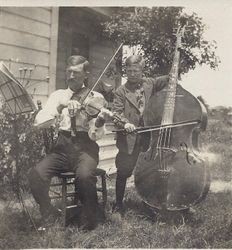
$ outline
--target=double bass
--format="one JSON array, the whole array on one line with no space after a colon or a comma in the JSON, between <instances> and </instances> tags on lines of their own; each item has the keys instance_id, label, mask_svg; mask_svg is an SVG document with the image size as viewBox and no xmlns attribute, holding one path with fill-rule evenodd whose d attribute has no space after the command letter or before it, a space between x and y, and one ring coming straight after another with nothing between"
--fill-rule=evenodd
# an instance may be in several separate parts
<instances>
[{"instance_id":1,"label":"double bass","mask_svg":"<svg viewBox=\"0 0 232 250\"><path fill-rule=\"evenodd\" d=\"M146 127L156 127L152 130L148 150L139 154L134 173L135 186L138 193L142 200L151 207L159 210L178 211L187 209L203 200L206 196L208 192L210 184L210 174L209 170L201 156L198 144L198 139L200 132L205 130L207 125L207 114L205 106L195 97L178 84L178 76L180 56L181 41L184 31L186 23L181 22L177 31L176 38L176 44L172 66L169 76L168 85L161 91L154 93L148 101L148 105L144 111L144 122Z\"/></svg>"}]
</instances>

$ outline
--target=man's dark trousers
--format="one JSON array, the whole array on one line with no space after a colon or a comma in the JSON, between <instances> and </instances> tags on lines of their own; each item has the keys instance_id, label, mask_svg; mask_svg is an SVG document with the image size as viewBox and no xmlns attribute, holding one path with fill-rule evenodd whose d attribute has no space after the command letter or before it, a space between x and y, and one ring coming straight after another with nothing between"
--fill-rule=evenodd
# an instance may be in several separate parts
<instances>
[{"instance_id":1,"label":"man's dark trousers","mask_svg":"<svg viewBox=\"0 0 232 250\"><path fill-rule=\"evenodd\" d=\"M97 167L99 160L99 147L96 142L92 141L89 137L87 132L77 132L76 137L72 137L70 132L66 131L60 131L57 142L52 152L45 157L41 162L37 164L35 168L30 169L28 176L32 193L36 201L40 205L40 209L42 216L46 216L52 206L51 205L51 201L49 197L49 186L52 178L62 172L69 171L74 171L76 174L77 186L81 201L83 202L83 211L84 211L89 224L94 224L96 221L97 197L96 182L96 177L92 174Z\"/></svg>"}]
</instances>

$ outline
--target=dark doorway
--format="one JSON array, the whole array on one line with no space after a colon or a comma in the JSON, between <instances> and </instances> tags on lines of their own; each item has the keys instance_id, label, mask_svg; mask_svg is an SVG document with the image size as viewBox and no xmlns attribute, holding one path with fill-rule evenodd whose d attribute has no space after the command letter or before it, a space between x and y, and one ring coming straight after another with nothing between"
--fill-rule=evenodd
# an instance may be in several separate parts
<instances>
[{"instance_id":1,"label":"dark doorway","mask_svg":"<svg viewBox=\"0 0 232 250\"><path fill-rule=\"evenodd\" d=\"M86 35L78 33L73 33L72 42L72 55L79 55L83 56L87 59L89 59L89 39Z\"/></svg>"}]
</instances>

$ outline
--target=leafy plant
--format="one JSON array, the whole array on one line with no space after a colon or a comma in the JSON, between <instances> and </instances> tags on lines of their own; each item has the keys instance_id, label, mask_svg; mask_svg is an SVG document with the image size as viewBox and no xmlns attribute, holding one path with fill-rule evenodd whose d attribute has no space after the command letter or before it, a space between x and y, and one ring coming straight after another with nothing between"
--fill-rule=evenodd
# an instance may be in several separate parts
<instances>
[{"instance_id":1,"label":"leafy plant","mask_svg":"<svg viewBox=\"0 0 232 250\"><path fill-rule=\"evenodd\" d=\"M13 116L5 111L0 114L0 180L0 194L3 198L13 189L15 192L20 183L25 183L26 181L27 171L32 167L43 157L44 153L44 144L42 132L33 128L34 115L30 115L20 114L22 115Z\"/></svg>"},{"instance_id":2,"label":"leafy plant","mask_svg":"<svg viewBox=\"0 0 232 250\"><path fill-rule=\"evenodd\" d=\"M199 18L195 12L191 15L185 14L183 7L155 7L151 8L143 7L122 7L118 8L115 8L114 14L111 16L110 20L104 23L104 33L106 37L113 41L122 42L126 45L132 46L139 45L146 60L146 64L145 75L161 75L169 73L172 63L176 40L176 36L175 36L180 18L183 17L187 20L187 25L184 37L183 38L183 46L181 50L180 75L186 73L190 70L195 68L197 64L201 65L206 64L214 69L218 66L219 60L215 53L217 46L215 41L208 41L204 39L203 35L205 27L200 16Z\"/></svg>"}]
</instances>

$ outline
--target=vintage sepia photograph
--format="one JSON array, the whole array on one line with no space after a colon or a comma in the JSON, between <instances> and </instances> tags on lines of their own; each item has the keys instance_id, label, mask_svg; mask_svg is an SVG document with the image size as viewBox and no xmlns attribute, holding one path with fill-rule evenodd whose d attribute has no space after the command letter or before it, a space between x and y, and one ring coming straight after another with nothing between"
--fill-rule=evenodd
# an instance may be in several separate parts
<instances>
[{"instance_id":1,"label":"vintage sepia photograph","mask_svg":"<svg viewBox=\"0 0 232 250\"><path fill-rule=\"evenodd\" d=\"M26 249L145 248L198 249L219 248L232 249L232 70L231 66L232 50L232 2L228 0L196 1L120 1L116 3L97 0L93 3L89 1L50 1L46 3L29 0L11 2L0 0L0 242L0 249Z\"/></svg>"}]
</instances>

